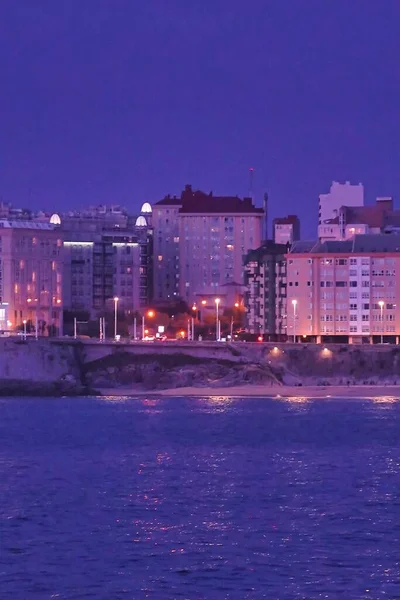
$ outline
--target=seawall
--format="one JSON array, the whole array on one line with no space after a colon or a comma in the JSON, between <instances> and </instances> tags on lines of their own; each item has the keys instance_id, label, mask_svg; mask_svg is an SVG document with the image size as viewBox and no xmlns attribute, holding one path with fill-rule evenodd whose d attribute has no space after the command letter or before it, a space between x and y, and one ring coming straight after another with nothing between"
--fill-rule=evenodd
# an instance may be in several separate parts
<instances>
[{"instance_id":1,"label":"seawall","mask_svg":"<svg viewBox=\"0 0 400 600\"><path fill-rule=\"evenodd\" d=\"M238 343L231 344L213 343L147 343L121 344L109 343L101 344L95 341L55 340L24 340L13 338L1 338L0 343L0 395L76 395L92 393L101 388L127 388L141 390L152 390L187 387L211 387L220 388L253 384L277 387L284 385L294 386L353 385L400 385L400 346L376 346L281 344L283 345Z\"/></svg>"}]
</instances>

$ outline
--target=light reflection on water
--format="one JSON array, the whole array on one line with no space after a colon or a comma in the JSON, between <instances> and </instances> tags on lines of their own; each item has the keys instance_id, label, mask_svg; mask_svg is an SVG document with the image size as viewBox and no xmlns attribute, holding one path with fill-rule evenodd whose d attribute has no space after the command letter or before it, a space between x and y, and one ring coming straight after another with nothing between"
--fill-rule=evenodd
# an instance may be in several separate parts
<instances>
[{"instance_id":1,"label":"light reflection on water","mask_svg":"<svg viewBox=\"0 0 400 600\"><path fill-rule=\"evenodd\" d=\"M125 398L44 400L12 399L3 401L0 428L0 519L1 536L0 567L3 596L15 600L93 598L97 600L130 598L244 599L393 599L399 596L400 490L400 404L397 398L312 400L304 396L276 399L244 399L221 396L193 398L159 398L151 396L134 399Z\"/></svg>"}]
</instances>

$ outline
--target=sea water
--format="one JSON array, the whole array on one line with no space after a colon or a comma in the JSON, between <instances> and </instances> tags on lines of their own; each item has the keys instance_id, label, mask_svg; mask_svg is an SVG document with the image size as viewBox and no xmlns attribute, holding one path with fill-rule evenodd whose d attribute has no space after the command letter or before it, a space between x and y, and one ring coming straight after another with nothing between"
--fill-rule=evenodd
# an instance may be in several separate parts
<instances>
[{"instance_id":1,"label":"sea water","mask_svg":"<svg viewBox=\"0 0 400 600\"><path fill-rule=\"evenodd\" d=\"M173 398L143 398L0 399L0 596L6 600L89 599L103 600L136 599L257 599L284 600L400 598L400 402L392 398L369 400L345 399L245 399L225 397Z\"/></svg>"}]
</instances>

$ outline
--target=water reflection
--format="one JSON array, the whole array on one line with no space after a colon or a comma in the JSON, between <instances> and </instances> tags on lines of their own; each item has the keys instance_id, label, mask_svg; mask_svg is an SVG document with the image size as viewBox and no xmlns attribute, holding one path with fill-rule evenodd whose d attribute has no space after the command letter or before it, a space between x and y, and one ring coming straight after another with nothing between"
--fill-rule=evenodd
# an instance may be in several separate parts
<instances>
[{"instance_id":1,"label":"water reflection","mask_svg":"<svg viewBox=\"0 0 400 600\"><path fill-rule=\"evenodd\" d=\"M391 408L399 402L399 398L398 397L388 396L377 396L372 398L373 403L380 408L385 409L389 409Z\"/></svg>"},{"instance_id":2,"label":"water reflection","mask_svg":"<svg viewBox=\"0 0 400 600\"><path fill-rule=\"evenodd\" d=\"M193 398L159 398L149 395L134 399L112 397L71 399L56 401L14 399L2 404L0 447L0 502L2 597L23 600L55 597L66 598L182 598L216 600L323 598L327 599L398 598L399 562L400 452L400 401L391 395L361 400L347 398L316 400L300 394L278 400L263 398L242 399L216 395Z\"/></svg>"}]
</instances>

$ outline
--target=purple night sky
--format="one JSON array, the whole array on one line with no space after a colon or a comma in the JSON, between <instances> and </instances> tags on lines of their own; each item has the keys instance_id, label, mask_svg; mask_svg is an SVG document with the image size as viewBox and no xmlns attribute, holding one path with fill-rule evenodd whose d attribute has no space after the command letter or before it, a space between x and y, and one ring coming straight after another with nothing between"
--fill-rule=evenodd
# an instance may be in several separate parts
<instances>
[{"instance_id":1,"label":"purple night sky","mask_svg":"<svg viewBox=\"0 0 400 600\"><path fill-rule=\"evenodd\" d=\"M304 236L313 236L316 222L318 193L327 192L332 179L364 183L369 203L378 195L400 196L400 128L399 109L400 3L396 0L229 0L68 0L9 0L0 7L0 197L17 205L48 209L77 208L90 203L120 203L134 210L144 201L156 201L167 193L179 193L185 184L222 194L248 193L248 167L255 167L254 191L260 205L264 190L269 189L272 216L296 211L302 219Z\"/></svg>"}]
</instances>

